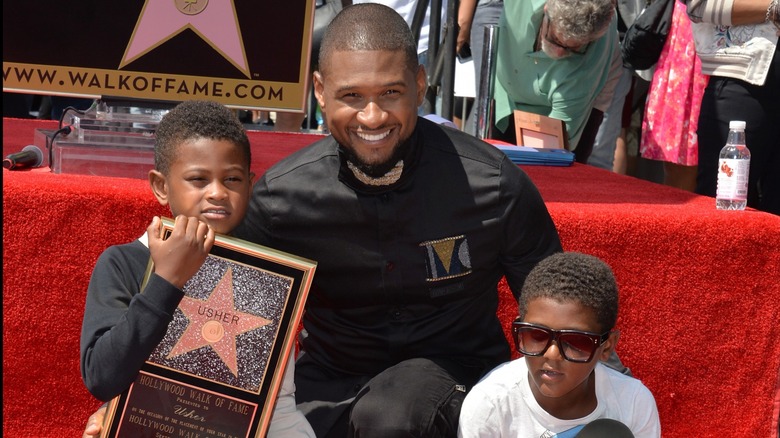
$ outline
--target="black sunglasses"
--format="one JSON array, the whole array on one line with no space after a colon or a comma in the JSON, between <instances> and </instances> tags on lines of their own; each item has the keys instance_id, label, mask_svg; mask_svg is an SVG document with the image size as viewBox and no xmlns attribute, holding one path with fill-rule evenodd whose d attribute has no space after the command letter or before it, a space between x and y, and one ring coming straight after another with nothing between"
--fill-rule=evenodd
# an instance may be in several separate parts
<instances>
[{"instance_id":1,"label":"black sunglasses","mask_svg":"<svg viewBox=\"0 0 780 438\"><path fill-rule=\"evenodd\" d=\"M512 323L512 332L516 349L522 354L528 356L540 356L545 353L553 341L555 341L562 356L566 360L578 363L586 363L591 361L596 351L609 337L611 330L601 334L576 330L555 330L542 326L517 320Z\"/></svg>"}]
</instances>

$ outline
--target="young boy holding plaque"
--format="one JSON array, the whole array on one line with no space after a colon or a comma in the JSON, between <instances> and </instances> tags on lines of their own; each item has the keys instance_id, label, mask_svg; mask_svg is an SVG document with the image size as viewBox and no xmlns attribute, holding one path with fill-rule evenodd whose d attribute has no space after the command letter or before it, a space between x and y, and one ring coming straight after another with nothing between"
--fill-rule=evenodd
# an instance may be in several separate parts
<instances>
[{"instance_id":1,"label":"young boy holding plaque","mask_svg":"<svg viewBox=\"0 0 780 438\"><path fill-rule=\"evenodd\" d=\"M180 104L163 117L156 131L155 169L149 172L150 185L157 200L170 208L175 223L169 237L163 241L161 218L155 217L142 237L131 243L109 247L98 259L88 287L80 348L82 378L89 391L100 400L110 400L126 390L136 378L144 363L165 335L177 307L184 295L183 286L201 268L215 240L215 233L228 234L242 221L250 198L254 176L250 171L251 156L249 141L243 126L232 111L218 103L206 101L189 101ZM293 384L294 360L291 354L268 431L268 436L313 437L314 433L303 415L296 409ZM106 409L102 408L88 420L85 436L98 435ZM150 257L154 264L154 271L141 289Z\"/></svg>"}]
</instances>

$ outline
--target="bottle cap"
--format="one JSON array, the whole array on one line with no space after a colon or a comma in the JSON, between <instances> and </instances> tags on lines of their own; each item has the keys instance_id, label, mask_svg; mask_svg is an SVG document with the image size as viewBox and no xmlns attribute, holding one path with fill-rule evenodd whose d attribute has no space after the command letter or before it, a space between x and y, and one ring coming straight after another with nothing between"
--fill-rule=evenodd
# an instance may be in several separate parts
<instances>
[{"instance_id":1,"label":"bottle cap","mask_svg":"<svg viewBox=\"0 0 780 438\"><path fill-rule=\"evenodd\" d=\"M731 130L745 130L746 126L746 122L744 121L730 121L729 128Z\"/></svg>"}]
</instances>

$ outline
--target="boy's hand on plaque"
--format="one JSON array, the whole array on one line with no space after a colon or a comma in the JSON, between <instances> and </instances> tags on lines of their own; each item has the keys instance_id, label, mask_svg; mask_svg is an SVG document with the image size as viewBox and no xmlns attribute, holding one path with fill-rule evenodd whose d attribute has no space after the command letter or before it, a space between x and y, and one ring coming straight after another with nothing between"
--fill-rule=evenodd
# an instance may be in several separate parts
<instances>
[{"instance_id":1,"label":"boy's hand on plaque","mask_svg":"<svg viewBox=\"0 0 780 438\"><path fill-rule=\"evenodd\" d=\"M105 416L107 409L105 404L90 416L87 422L82 438L95 438L99 436L102 430L102 426Z\"/></svg>"},{"instance_id":2,"label":"boy's hand on plaque","mask_svg":"<svg viewBox=\"0 0 780 438\"><path fill-rule=\"evenodd\" d=\"M200 268L207 257L215 240L215 233L207 224L198 220L198 218L180 215L175 218L174 226L167 239L163 239L163 231L160 218L155 217L147 230L149 247L154 266L155 273L180 289Z\"/></svg>"}]
</instances>

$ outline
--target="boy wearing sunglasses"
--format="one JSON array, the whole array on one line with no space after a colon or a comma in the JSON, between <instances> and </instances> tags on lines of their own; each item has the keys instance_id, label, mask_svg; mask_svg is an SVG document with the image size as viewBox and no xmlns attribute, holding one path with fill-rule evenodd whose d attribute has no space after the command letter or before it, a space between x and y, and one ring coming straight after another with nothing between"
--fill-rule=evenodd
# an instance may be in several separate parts
<instances>
[{"instance_id":1,"label":"boy wearing sunglasses","mask_svg":"<svg viewBox=\"0 0 780 438\"><path fill-rule=\"evenodd\" d=\"M512 326L515 347L523 357L500 365L483 378L465 397L460 416L459 437L527 437L564 438L586 436L588 423L605 425L613 430L601 436L660 437L660 423L653 394L638 380L620 373L600 363L609 358L619 338L619 332L614 329L618 312L618 294L616 281L610 267L598 258L585 254L571 252L552 255L538 264L527 277L519 301L519 317ZM604 419L618 420L606 424Z\"/></svg>"}]
</instances>

